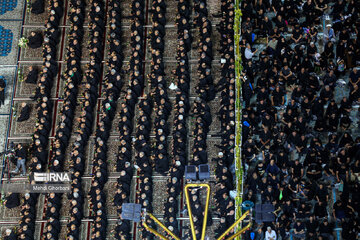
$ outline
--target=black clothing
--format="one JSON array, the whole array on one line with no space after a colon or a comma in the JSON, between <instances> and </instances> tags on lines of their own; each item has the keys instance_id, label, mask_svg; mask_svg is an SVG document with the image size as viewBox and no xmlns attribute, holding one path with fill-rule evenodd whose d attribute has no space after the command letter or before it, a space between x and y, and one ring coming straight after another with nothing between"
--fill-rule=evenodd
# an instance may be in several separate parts
<instances>
[{"instance_id":1,"label":"black clothing","mask_svg":"<svg viewBox=\"0 0 360 240\"><path fill-rule=\"evenodd\" d=\"M5 206L10 209L13 208L17 207L21 204L20 203L19 193L11 193L9 196L5 197L6 202Z\"/></svg>"},{"instance_id":2,"label":"black clothing","mask_svg":"<svg viewBox=\"0 0 360 240\"><path fill-rule=\"evenodd\" d=\"M45 8L45 4L44 0L34 0L36 1L31 4L31 12L35 14L40 14L44 13Z\"/></svg>"},{"instance_id":3,"label":"black clothing","mask_svg":"<svg viewBox=\"0 0 360 240\"><path fill-rule=\"evenodd\" d=\"M30 115L30 109L29 105L26 105L26 106L22 108L19 116L17 120L19 122L25 121L29 119Z\"/></svg>"},{"instance_id":4,"label":"black clothing","mask_svg":"<svg viewBox=\"0 0 360 240\"><path fill-rule=\"evenodd\" d=\"M36 32L34 36L29 36L28 41L29 39L28 45L30 48L35 49L41 47L43 42L43 37L41 33L37 32Z\"/></svg>"}]
</instances>

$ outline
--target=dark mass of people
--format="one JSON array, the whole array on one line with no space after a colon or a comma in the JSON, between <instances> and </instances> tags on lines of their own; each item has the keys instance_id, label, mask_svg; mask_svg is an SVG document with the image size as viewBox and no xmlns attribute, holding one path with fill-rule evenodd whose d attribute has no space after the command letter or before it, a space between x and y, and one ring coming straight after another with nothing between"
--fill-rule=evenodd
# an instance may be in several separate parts
<instances>
[{"instance_id":1,"label":"dark mass of people","mask_svg":"<svg viewBox=\"0 0 360 240\"><path fill-rule=\"evenodd\" d=\"M90 33L90 41L88 48L90 55L90 63L87 64L87 68L85 72L85 82L82 84L86 87L83 95L84 99L81 108L81 114L78 120L78 129L76 134L76 138L71 155L71 171L72 175L71 192L67 195L71 204L69 221L67 225L67 236L71 239L81 239L79 230L83 213L84 194L81 183L81 178L84 172L86 147L92 132L92 128L94 124L95 108L98 96L98 86L101 80L102 72L102 64L104 48L105 16L104 17L105 5L103 0L94 0L89 2L90 8L88 16L89 21L88 25ZM107 168L104 156L103 161L98 159L99 154L106 155L106 145L104 145L102 140L104 136L100 136L99 131L104 131L104 127L99 125L96 132L95 155L91 165L93 165L91 186L88 195L91 210L90 214L93 219L91 226L92 232L91 239L104 239L107 225L105 206L105 195L102 190L107 179ZM84 2L76 4L73 13L79 13L84 14ZM103 115L102 111L101 120Z\"/></svg>"},{"instance_id":2,"label":"dark mass of people","mask_svg":"<svg viewBox=\"0 0 360 240\"><path fill-rule=\"evenodd\" d=\"M63 0L54 0L49 2L48 6L49 14L45 24L44 39L41 33L30 33L29 42L31 37L31 47L38 47L43 46L43 62L42 69L40 73L40 77L37 81L37 85L35 97L33 99L37 101L35 110L37 113L37 121L30 148L30 152L32 152L32 157L29 166L31 172L39 172L44 171L44 167L47 163L47 149L49 141L48 139L51 128L52 116L52 104L50 100L50 95L53 81L58 72L57 55L57 45L60 40L60 28L59 30L60 19L63 14ZM39 195L36 193L26 193L21 208L21 219L19 222L19 228L17 231L18 239L34 239L34 235L36 214L36 205ZM32 72L31 82L34 82L38 75ZM35 183L32 179L31 184Z\"/></svg>"},{"instance_id":3,"label":"dark mass of people","mask_svg":"<svg viewBox=\"0 0 360 240\"><path fill-rule=\"evenodd\" d=\"M175 76L175 84L177 88L175 95L175 103L173 107L174 115L172 137L172 159L170 163L169 178L167 185L167 196L168 196L164 205L164 224L177 236L179 236L179 223L177 219L177 215L179 210L179 201L178 197L181 191L181 179L183 178L185 166L187 163L187 120L190 108L189 98L190 84L190 70L188 53L191 49L192 38L190 33L191 27L190 23L191 15L191 10L190 1L185 0L178 1L176 18L177 34L178 43L176 56L177 64L176 68L173 72Z\"/></svg>"},{"instance_id":4,"label":"dark mass of people","mask_svg":"<svg viewBox=\"0 0 360 240\"><path fill-rule=\"evenodd\" d=\"M235 217L235 203L234 199L230 197L230 191L234 189L234 157L235 135L235 103L236 99L235 84L234 42L234 6L232 1L226 0L221 0L221 20L219 28L221 35L219 53L220 51L222 62L220 79L216 85L216 89L220 94L220 108L218 113L218 117L220 121L220 131L221 141L219 145L215 145L219 148L218 156L212 160L216 162L215 176L217 185L215 195L215 209L220 219L220 225L215 231L217 238L234 223Z\"/></svg>"},{"instance_id":5,"label":"dark mass of people","mask_svg":"<svg viewBox=\"0 0 360 240\"><path fill-rule=\"evenodd\" d=\"M31 172L44 172L46 164L51 172L64 172L65 155L73 131L75 136L70 155L71 191L67 196L70 207L66 231L66 239L81 239L80 229L86 195L82 180L85 171L86 151L95 121L95 107L99 102L91 176L91 184L88 194L91 223L90 239L101 240L107 238L108 218L104 187L108 179L108 141L119 98L120 105L118 129L120 137L115 169L118 175L113 201L118 218L114 232L114 239L129 240L133 231L138 231L141 239L155 239L140 223L137 229L133 229L133 222L122 217L122 205L130 202L134 167L138 174L136 200L147 212L153 213L153 171L168 177L164 210L164 224L179 237L179 196L182 190L185 165L209 164L207 139L213 119L209 105L210 101L219 101L221 107L216 110L220 125L220 132L213 134L220 137L217 156L213 158L215 179L214 208L208 213L207 226L212 225L212 216L218 216L221 222L214 232L217 238L234 223L236 207L231 193L235 188L235 104L238 93L235 86L234 23L234 3L230 0L222 0L219 15L220 21L216 29L220 34L219 52L221 57L220 78L215 83L212 70L213 55L212 28L206 0L178 0L176 13L177 41L175 78L171 88L175 93L173 107L170 102L167 90L170 76L165 75L164 51L165 47L166 0L153 0L150 5L151 32L144 31L146 0L132 0L130 4L131 15L123 18L119 0L90 0L88 13L90 38L88 46L90 60L83 75L81 65L85 15L85 0L70 0L68 14L69 28L64 66L61 78L64 83L64 94L60 97L62 103L48 162L49 135L53 124L53 105L50 99L53 82L58 73L57 48L61 36L60 27L64 4L62 0L50 0L44 32L30 32L28 46L32 49L42 48L43 64L41 68L30 67L24 82L37 85L33 98L37 103L34 109L23 103L17 121L21 122L29 119L31 110L36 112L37 123L30 148L31 160L28 165ZM359 134L360 74L357 68L360 62L360 40L359 2L354 0L242 0L242 17L240 47L243 67L241 72L242 118L242 142L241 157L245 171L244 194L243 199L256 204L273 204L275 220L271 222L257 221L251 229L245 233L244 239L258 240L297 239L334 239L337 234L345 240L357 239L359 232L360 176L360 138ZM6 196L5 204L9 209L21 205L21 217L19 230L6 232L6 239L34 239L37 193L26 193L21 204L17 193L12 193ZM42 239L58 239L61 231L60 215L64 195L52 192L46 195ZM205 213L201 198L201 188L190 188L190 202L196 238L200 239ZM188 54L192 48L192 27L199 33L197 73L193 107L190 114L190 66ZM130 18L130 59L126 70L122 70L124 61L121 22L125 18ZM145 95L145 56L147 39L151 56L148 78L149 93ZM26 150L17 149L17 172L25 170ZM44 0L35 0L30 11L36 15L45 12ZM188 160L188 116L193 117L191 156ZM81 83L84 89L80 103L80 115L73 126L78 103L78 91ZM107 73L102 80L105 38L109 52L105 65ZM130 79L120 98L125 73ZM5 86L3 79L0 83L0 104ZM174 110L173 127L169 127L170 112ZM150 227L155 228L155 224L148 216L145 220ZM184 237L190 239L192 234L186 227ZM168 142L170 133L172 137L171 150ZM102 88L101 101L97 100Z\"/></svg>"},{"instance_id":6,"label":"dark mass of people","mask_svg":"<svg viewBox=\"0 0 360 240\"><path fill-rule=\"evenodd\" d=\"M163 55L165 43L164 42L166 18L165 19L166 9L166 5L164 0L154 0L151 9L152 31L149 37L150 39L150 47L152 59L150 75L148 77L151 89L151 95L153 102L153 106L155 114L155 118L153 123L153 127L155 131L155 143L152 148L152 160L155 164L155 170L164 175L169 169L169 162L167 138L169 134L169 129L167 123L167 121L171 111L171 104L170 104L167 92L167 86L165 77Z\"/></svg>"},{"instance_id":7,"label":"dark mass of people","mask_svg":"<svg viewBox=\"0 0 360 240\"><path fill-rule=\"evenodd\" d=\"M120 134L120 144L118 150L116 166L116 170L120 175L117 180L117 190L114 197L113 202L117 209L119 219L115 228L114 237L123 240L131 238L131 229L132 225L130 221L121 218L122 208L122 203L130 203L130 192L133 173L132 156L132 146L133 139L131 135L133 132L133 121L135 110L135 106L139 98L142 94L144 86L143 68L144 52L144 12L145 0L135 0L131 2L131 23L130 27L131 31L130 45L131 49L130 61L127 71L130 77L130 81L121 104L120 117L118 127ZM148 136L150 131L150 116L151 110L150 101L146 100L146 95L139 105L139 107L144 113L140 118L139 123L143 122L144 126L139 126L138 131L148 131L142 136ZM144 152L149 156L150 151L150 147L145 139L136 139L147 148L141 155L137 150L136 162L140 161L139 156L145 157ZM141 203L143 207L146 207L145 200ZM153 185L146 182L147 187ZM120 36L114 39L114 41L119 40ZM121 29L117 27L117 32ZM139 163L138 167L143 167Z\"/></svg>"},{"instance_id":8,"label":"dark mass of people","mask_svg":"<svg viewBox=\"0 0 360 240\"><path fill-rule=\"evenodd\" d=\"M337 234L344 239L356 239L359 232L359 209L360 199L357 193L360 186L359 179L360 137L358 133L359 90L360 76L357 69L360 53L360 40L359 1L331 0L284 1L246 0L241 2L242 14L241 39L240 44L243 63L242 81L243 111L242 157L247 171L245 200L249 200L256 204L272 203L275 209L275 221L255 225L251 231L253 238L247 233L246 239L308 239L334 239Z\"/></svg>"},{"instance_id":9,"label":"dark mass of people","mask_svg":"<svg viewBox=\"0 0 360 240\"><path fill-rule=\"evenodd\" d=\"M211 22L208 18L207 2L203 0L194 1L194 18L193 23L199 32L200 38L198 46L199 58L197 71L199 79L196 87L195 87L198 97L194 101L192 114L195 120L194 127L192 131L193 140L192 153L192 158L188 160L190 165L194 165L198 167L200 164L204 164L208 163L207 145L206 141L210 126L212 122L212 118L208 102L215 98L216 92L211 70L213 57L213 45L211 40L212 28ZM200 193L200 189L196 188L190 189L190 205L193 217L193 222L195 229L196 238L200 238L202 234L202 227L204 219L204 208L201 203ZM212 224L212 216L209 211L207 221L208 226Z\"/></svg>"},{"instance_id":10,"label":"dark mass of people","mask_svg":"<svg viewBox=\"0 0 360 240\"><path fill-rule=\"evenodd\" d=\"M77 105L78 87L82 80L82 75L80 62L82 54L81 49L81 45L83 37L83 25L85 16L84 11L85 6L83 2L78 0L74 0L70 2L70 10L68 14L68 19L70 23L70 31L69 31L65 70L62 74L61 77L65 83L63 97L62 95L63 103L59 115L59 121L55 131L55 137L52 149L52 154L49 159L48 166L50 172L64 172L63 168L65 160L65 153L69 143L73 127L73 122L75 114L75 110ZM47 219L43 233L43 239L58 239L61 228L61 226L59 221L62 204L62 194L52 192L46 196L47 202L44 219ZM71 206L75 205L76 200L72 199Z\"/></svg>"}]
</instances>

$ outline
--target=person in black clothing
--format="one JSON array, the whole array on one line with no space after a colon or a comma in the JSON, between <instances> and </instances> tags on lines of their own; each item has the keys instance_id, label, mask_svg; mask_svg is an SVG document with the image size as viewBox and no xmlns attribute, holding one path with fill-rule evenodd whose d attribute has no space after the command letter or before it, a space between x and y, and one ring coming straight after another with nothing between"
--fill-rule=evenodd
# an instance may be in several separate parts
<instances>
[{"instance_id":1,"label":"person in black clothing","mask_svg":"<svg viewBox=\"0 0 360 240\"><path fill-rule=\"evenodd\" d=\"M33 31L30 34L29 38L28 36L29 43L28 41L28 46L33 49L35 49L41 47L43 42L43 38L42 33Z\"/></svg>"},{"instance_id":2,"label":"person in black clothing","mask_svg":"<svg viewBox=\"0 0 360 240\"><path fill-rule=\"evenodd\" d=\"M19 193L15 193L9 192L5 198L5 199L4 203L6 207L10 209L13 208L17 207L21 204L20 203Z\"/></svg>"},{"instance_id":3,"label":"person in black clothing","mask_svg":"<svg viewBox=\"0 0 360 240\"><path fill-rule=\"evenodd\" d=\"M28 75L25 77L25 81L26 83L35 84L37 83L39 71L37 67L30 66L28 69L29 71Z\"/></svg>"},{"instance_id":4,"label":"person in black clothing","mask_svg":"<svg viewBox=\"0 0 360 240\"><path fill-rule=\"evenodd\" d=\"M17 159L17 164L16 169L11 172L14 173L18 173L20 169L21 168L22 168L22 172L21 176L25 176L26 174L26 168L25 164L26 160L26 156L27 154L25 148L19 143L15 151L15 156Z\"/></svg>"},{"instance_id":5,"label":"person in black clothing","mask_svg":"<svg viewBox=\"0 0 360 240\"><path fill-rule=\"evenodd\" d=\"M45 8L45 1L43 0L35 0L31 5L31 13L38 14L42 14L44 12Z\"/></svg>"},{"instance_id":6,"label":"person in black clothing","mask_svg":"<svg viewBox=\"0 0 360 240\"><path fill-rule=\"evenodd\" d=\"M3 106L5 99L5 89L6 85L5 80L3 77L0 77L0 108L2 104Z\"/></svg>"},{"instance_id":7,"label":"person in black clothing","mask_svg":"<svg viewBox=\"0 0 360 240\"><path fill-rule=\"evenodd\" d=\"M4 240L17 240L18 238L14 230L15 229L6 229L5 233Z\"/></svg>"},{"instance_id":8,"label":"person in black clothing","mask_svg":"<svg viewBox=\"0 0 360 240\"><path fill-rule=\"evenodd\" d=\"M21 109L20 114L17 120L19 122L25 121L29 119L30 115L30 106L25 102L24 101L21 105Z\"/></svg>"}]
</instances>

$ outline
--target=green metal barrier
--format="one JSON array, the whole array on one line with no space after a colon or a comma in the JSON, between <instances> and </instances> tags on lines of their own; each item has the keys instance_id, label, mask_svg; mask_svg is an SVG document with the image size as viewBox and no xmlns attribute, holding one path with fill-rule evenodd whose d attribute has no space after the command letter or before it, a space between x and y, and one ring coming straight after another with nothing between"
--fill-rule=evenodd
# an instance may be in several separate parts
<instances>
[{"instance_id":1,"label":"green metal barrier","mask_svg":"<svg viewBox=\"0 0 360 240\"><path fill-rule=\"evenodd\" d=\"M236 117L236 125L235 156L235 161L236 177L237 187L236 185L237 195L235 200L236 208L235 219L238 219L242 214L241 206L243 199L243 171L244 171L241 158L242 129L242 110L241 81L240 77L243 68L241 58L240 45L239 47L241 32L241 19L242 13L240 8L241 0L235 0L235 9L234 32L234 49L235 61L236 95L235 111ZM238 226L238 230L242 228L241 221ZM237 236L237 240L241 239L241 236Z\"/></svg>"}]
</instances>

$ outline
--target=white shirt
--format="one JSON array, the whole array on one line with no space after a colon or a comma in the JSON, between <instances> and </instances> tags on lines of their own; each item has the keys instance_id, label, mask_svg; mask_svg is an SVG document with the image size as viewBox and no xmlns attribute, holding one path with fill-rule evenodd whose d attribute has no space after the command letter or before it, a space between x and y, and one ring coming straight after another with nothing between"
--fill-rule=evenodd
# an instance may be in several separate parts
<instances>
[{"instance_id":1,"label":"white shirt","mask_svg":"<svg viewBox=\"0 0 360 240\"><path fill-rule=\"evenodd\" d=\"M251 60L254 54L251 50L252 49L246 48L245 51L245 58L249 60Z\"/></svg>"},{"instance_id":2,"label":"white shirt","mask_svg":"<svg viewBox=\"0 0 360 240\"><path fill-rule=\"evenodd\" d=\"M273 229L270 234L268 231L266 231L265 236L265 240L276 240L276 233Z\"/></svg>"}]
</instances>

